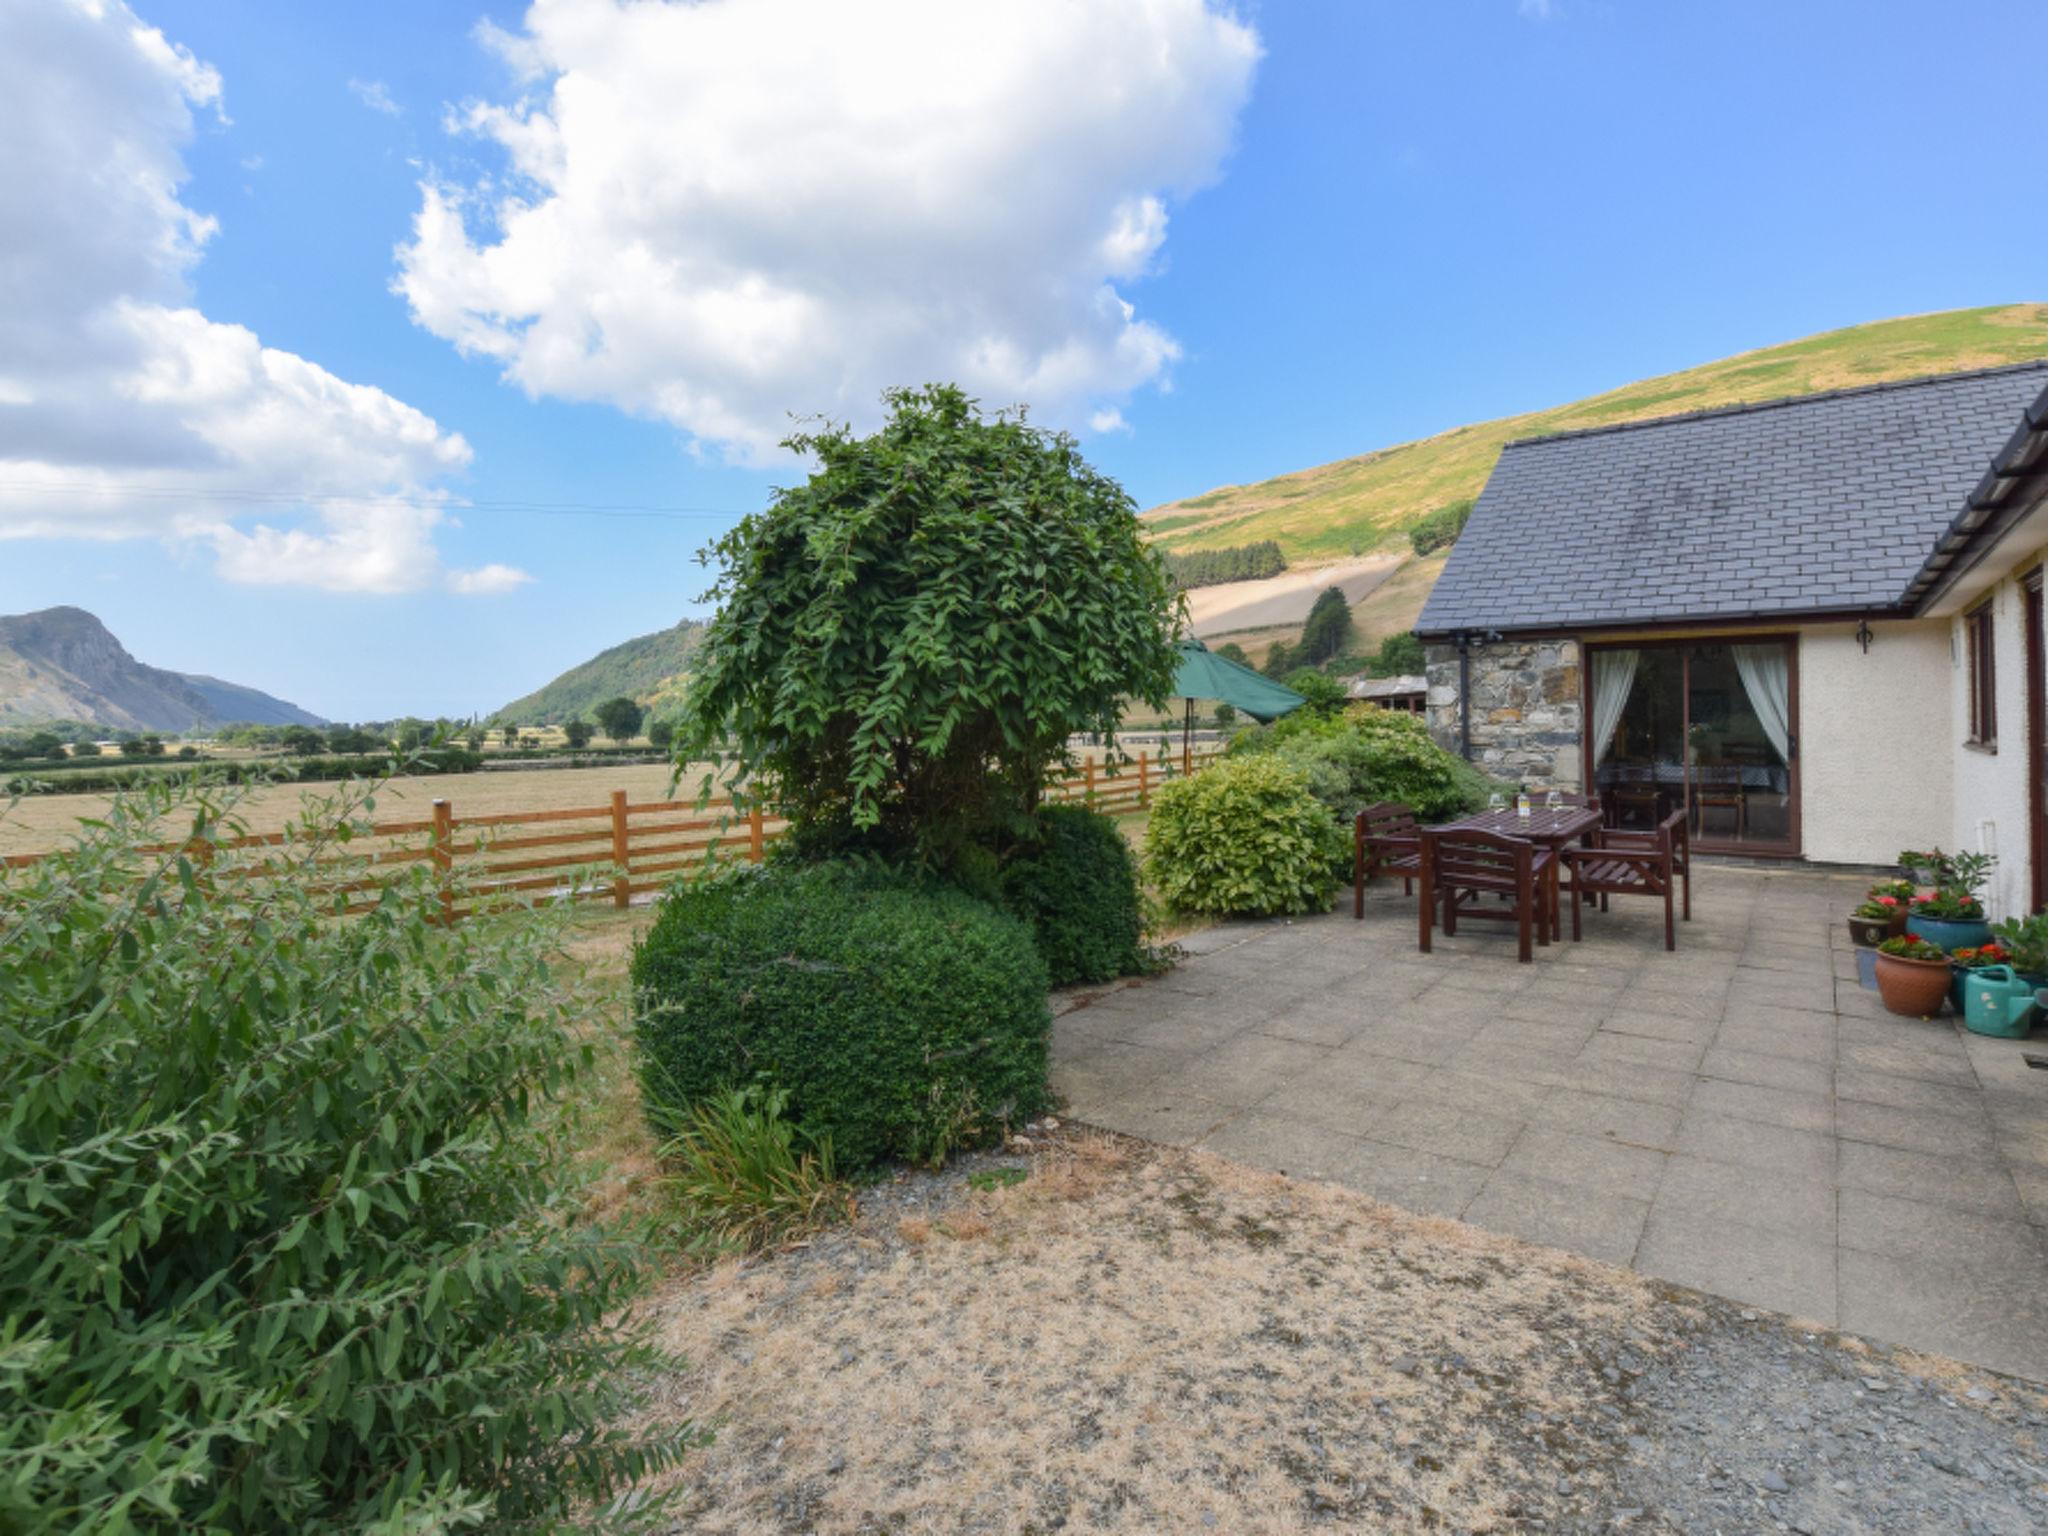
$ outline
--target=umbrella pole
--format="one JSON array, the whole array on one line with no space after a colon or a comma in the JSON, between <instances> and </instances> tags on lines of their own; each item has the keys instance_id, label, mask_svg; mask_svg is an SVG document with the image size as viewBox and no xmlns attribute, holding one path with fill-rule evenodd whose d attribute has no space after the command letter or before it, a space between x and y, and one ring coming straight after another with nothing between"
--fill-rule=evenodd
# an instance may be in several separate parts
<instances>
[{"instance_id":1,"label":"umbrella pole","mask_svg":"<svg viewBox=\"0 0 2048 1536\"><path fill-rule=\"evenodd\" d=\"M1190 776L1192 771L1191 760L1191 735L1194 700L1190 697L1185 702L1183 741L1183 776Z\"/></svg>"}]
</instances>

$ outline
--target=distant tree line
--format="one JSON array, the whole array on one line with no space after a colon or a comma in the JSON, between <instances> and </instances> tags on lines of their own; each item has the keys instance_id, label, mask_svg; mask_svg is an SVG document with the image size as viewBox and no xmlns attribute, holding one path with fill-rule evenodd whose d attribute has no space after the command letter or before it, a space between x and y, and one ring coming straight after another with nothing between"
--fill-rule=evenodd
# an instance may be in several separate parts
<instances>
[{"instance_id":1,"label":"distant tree line","mask_svg":"<svg viewBox=\"0 0 2048 1536\"><path fill-rule=\"evenodd\" d=\"M1282 573L1287 567L1279 545L1270 539L1255 543L1218 549L1165 553L1164 558L1169 576L1183 589L1270 577Z\"/></svg>"}]
</instances>

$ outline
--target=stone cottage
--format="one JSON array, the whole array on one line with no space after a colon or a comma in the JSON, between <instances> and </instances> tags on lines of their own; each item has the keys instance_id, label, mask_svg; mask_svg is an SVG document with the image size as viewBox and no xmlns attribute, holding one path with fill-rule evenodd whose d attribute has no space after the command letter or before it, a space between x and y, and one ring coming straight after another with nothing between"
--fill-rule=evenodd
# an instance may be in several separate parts
<instances>
[{"instance_id":1,"label":"stone cottage","mask_svg":"<svg viewBox=\"0 0 2048 1536\"><path fill-rule=\"evenodd\" d=\"M1985 849L2001 857L1993 904L2008 912L2048 905L2048 796L2044 796L2042 581L2048 545L2048 362L1925 378L1514 442L1505 449L1417 625L1427 651L1432 732L1500 779L1598 790L1612 820L1647 823L1682 807L1702 849L1826 862L1887 863L1905 846Z\"/></svg>"}]
</instances>

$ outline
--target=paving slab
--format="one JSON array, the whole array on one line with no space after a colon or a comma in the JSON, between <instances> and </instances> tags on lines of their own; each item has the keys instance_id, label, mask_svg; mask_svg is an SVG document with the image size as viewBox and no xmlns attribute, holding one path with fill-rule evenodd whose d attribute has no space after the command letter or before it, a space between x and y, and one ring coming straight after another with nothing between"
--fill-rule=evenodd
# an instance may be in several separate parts
<instances>
[{"instance_id":1,"label":"paving slab","mask_svg":"<svg viewBox=\"0 0 2048 1536\"><path fill-rule=\"evenodd\" d=\"M1966 1036L1952 1019L1896 1019L1856 982L1854 954L1838 921L1866 881L1701 865L1677 953L1661 949L1661 916L1636 903L1585 914L1587 942L1539 949L1533 965L1517 964L1512 934L1473 927L1424 956L1415 951L1413 903L1393 885L1371 893L1366 915L1223 924L1188 937L1177 969L1135 985L1062 996L1053 1034L1053 1082L1074 1120L1351 1187L1413 1211L1448 1216L1822 1323L2048 1382L2048 1073L2027 1070L2023 1043Z\"/></svg>"}]
</instances>

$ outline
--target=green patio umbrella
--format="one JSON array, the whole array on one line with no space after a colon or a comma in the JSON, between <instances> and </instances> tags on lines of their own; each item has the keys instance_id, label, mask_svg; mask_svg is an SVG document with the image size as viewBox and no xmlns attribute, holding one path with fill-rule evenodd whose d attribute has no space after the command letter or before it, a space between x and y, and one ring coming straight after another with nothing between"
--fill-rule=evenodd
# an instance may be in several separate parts
<instances>
[{"instance_id":1,"label":"green patio umbrella","mask_svg":"<svg viewBox=\"0 0 2048 1536\"><path fill-rule=\"evenodd\" d=\"M1194 700L1199 699L1223 701L1264 724L1303 705L1306 701L1301 695L1244 666L1209 651L1201 641L1191 638L1179 642L1180 661L1173 696L1186 699L1183 740L1183 768L1191 766L1190 741Z\"/></svg>"}]
</instances>

